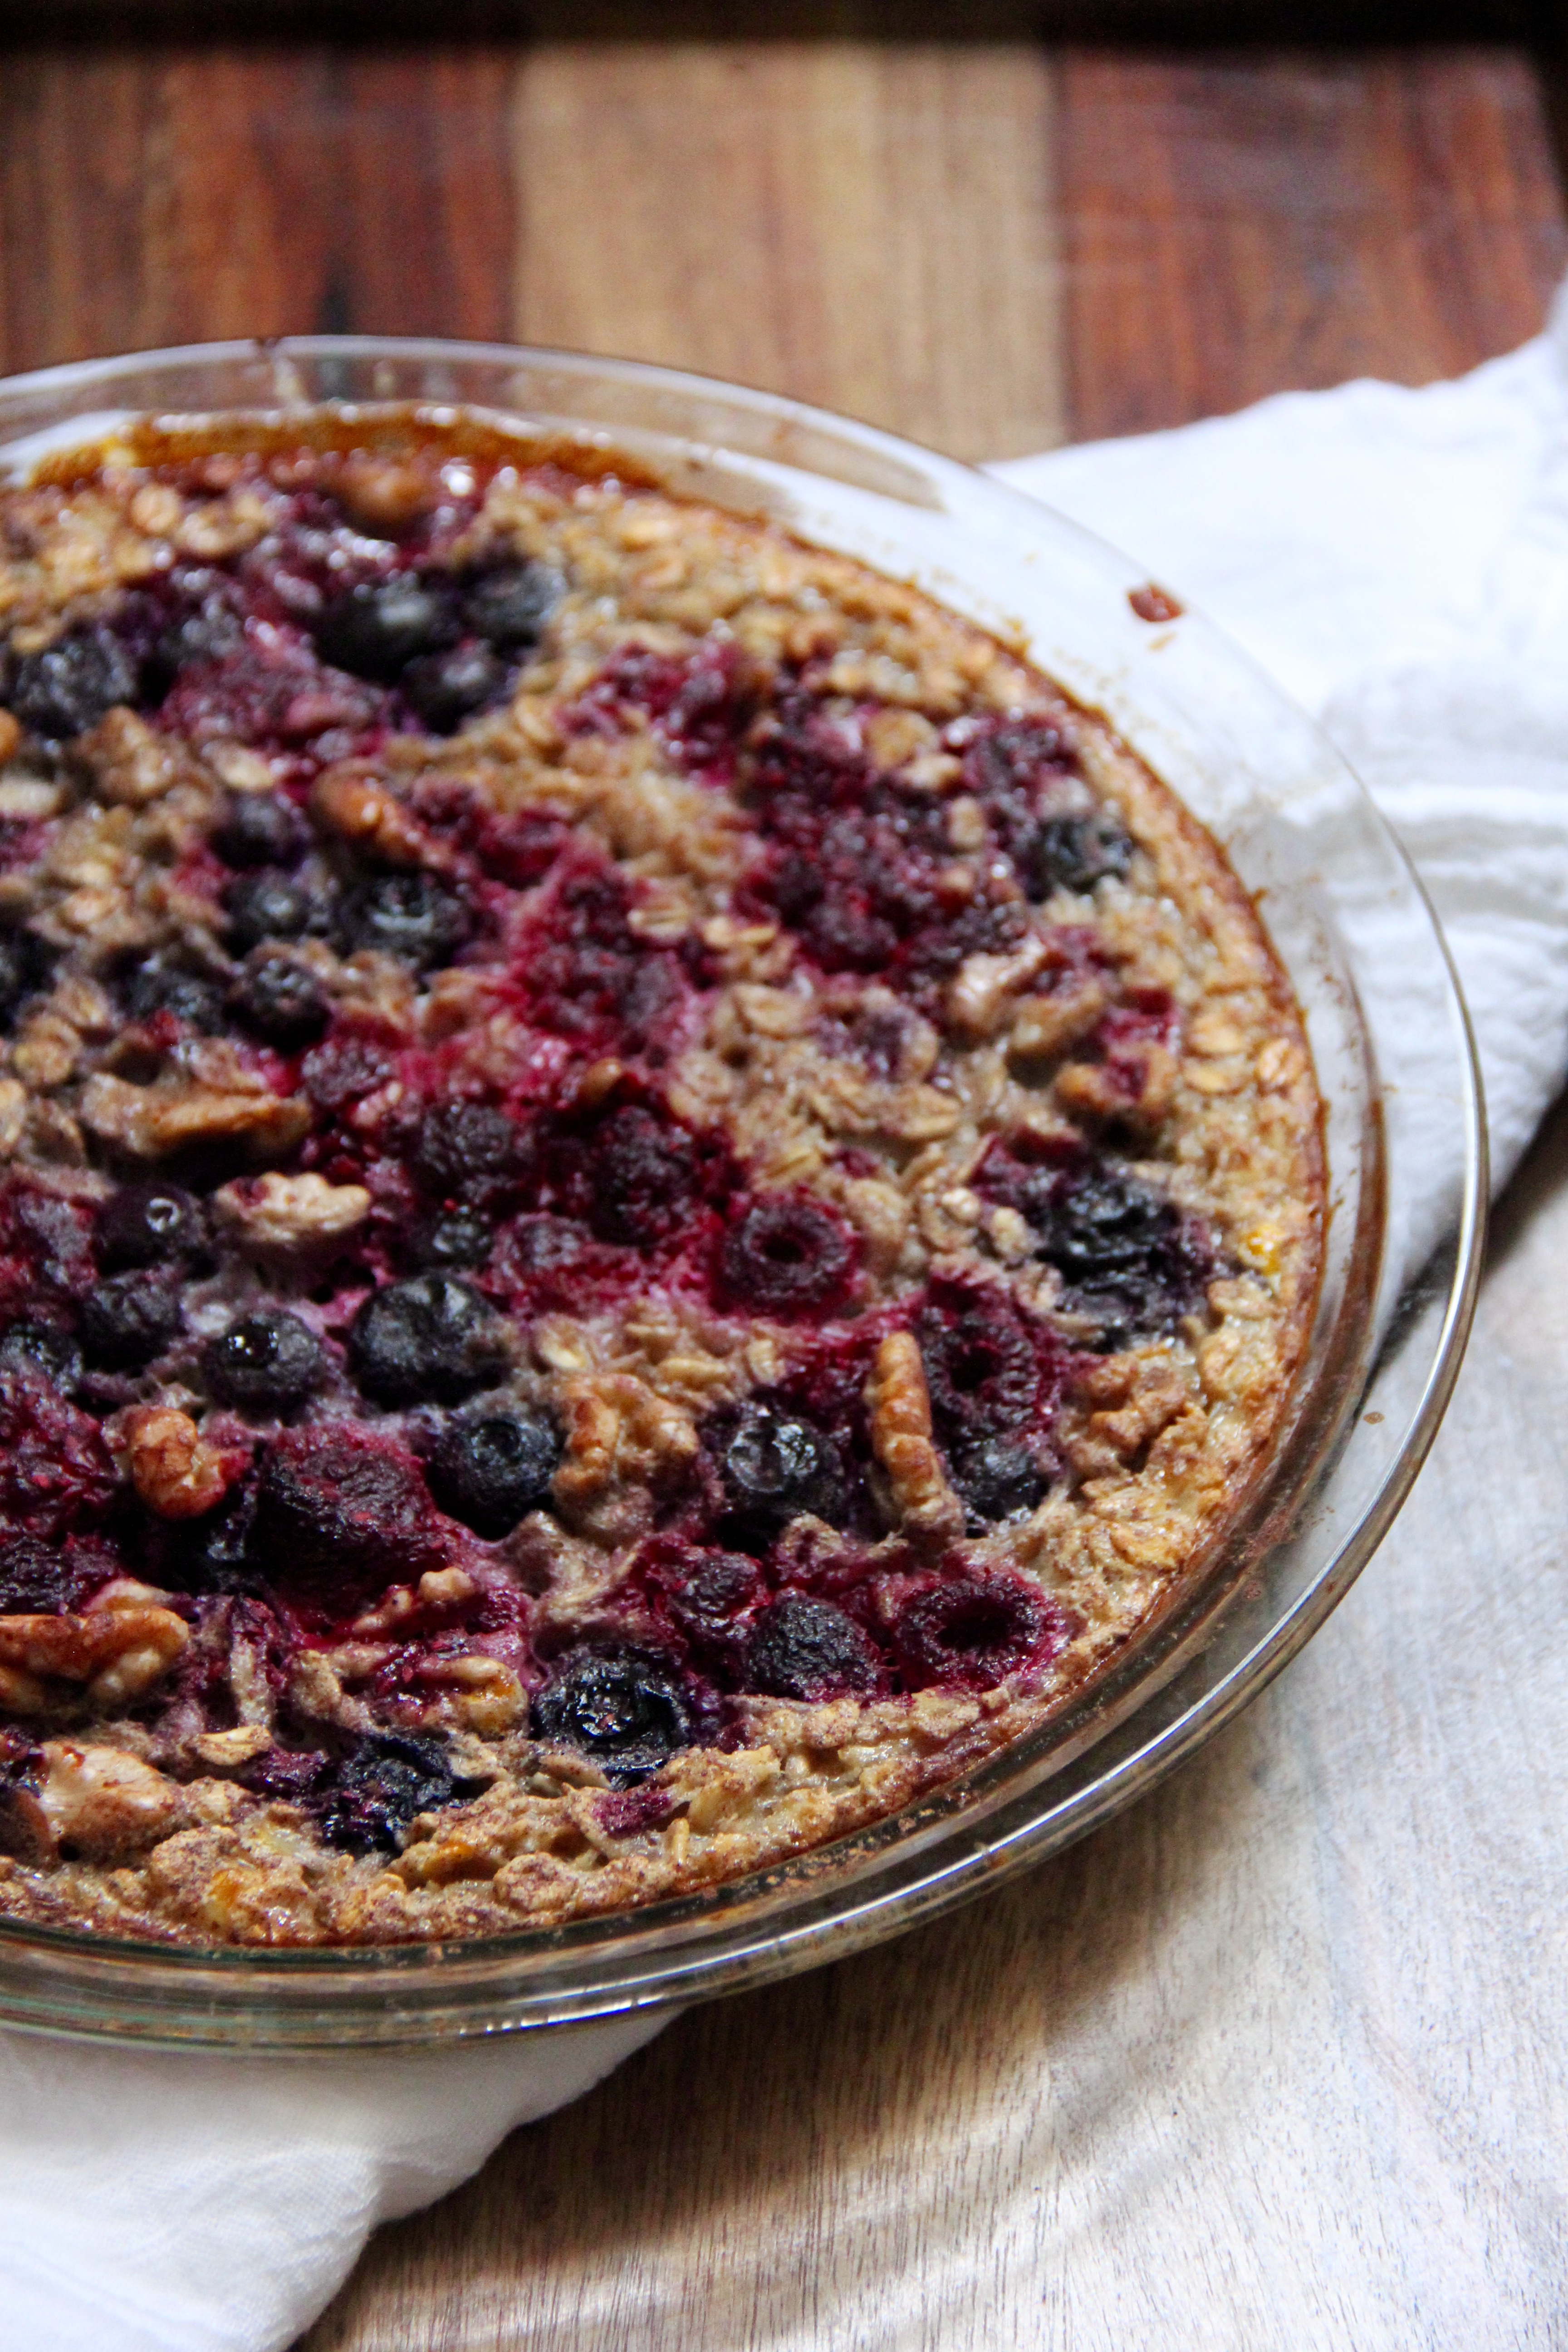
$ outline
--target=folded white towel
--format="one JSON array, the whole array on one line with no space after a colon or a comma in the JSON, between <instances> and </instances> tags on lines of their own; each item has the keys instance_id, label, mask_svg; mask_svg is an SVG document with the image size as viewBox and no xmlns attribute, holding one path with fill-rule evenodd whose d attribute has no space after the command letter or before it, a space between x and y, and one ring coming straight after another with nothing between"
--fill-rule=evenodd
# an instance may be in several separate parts
<instances>
[{"instance_id":1,"label":"folded white towel","mask_svg":"<svg viewBox=\"0 0 1568 2352\"><path fill-rule=\"evenodd\" d=\"M1459 382L1413 392L1371 383L1274 399L1241 415L1146 438L1073 448L995 469L1135 554L1162 583L1204 610L1323 720L1410 846L1447 928L1480 1037L1499 1181L1512 1166L1568 1064L1568 313L1560 310L1548 334ZM465 2179L510 2127L574 2098L658 2030L659 2019L628 2021L440 2056L277 2063L126 2053L0 2035L0 2196L10 2253L0 2338L19 2352L277 2352L327 2303L377 2221L417 2208Z\"/></svg>"}]
</instances>

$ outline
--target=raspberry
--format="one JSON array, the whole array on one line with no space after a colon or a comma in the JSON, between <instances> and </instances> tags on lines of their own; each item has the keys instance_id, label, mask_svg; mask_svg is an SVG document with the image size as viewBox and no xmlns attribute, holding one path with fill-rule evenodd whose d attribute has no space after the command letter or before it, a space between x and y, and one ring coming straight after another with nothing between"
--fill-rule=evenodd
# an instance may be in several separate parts
<instances>
[{"instance_id":1,"label":"raspberry","mask_svg":"<svg viewBox=\"0 0 1568 2352\"><path fill-rule=\"evenodd\" d=\"M315 625L316 643L323 659L337 668L378 683L391 683L406 664L451 644L458 633L453 597L447 585L405 573L384 581L355 585L326 604Z\"/></svg>"},{"instance_id":2,"label":"raspberry","mask_svg":"<svg viewBox=\"0 0 1568 2352\"><path fill-rule=\"evenodd\" d=\"M100 624L87 624L67 632L44 649L14 658L4 701L26 730L47 741L68 740L94 728L111 707L136 700L139 682L135 662L115 635Z\"/></svg>"},{"instance_id":3,"label":"raspberry","mask_svg":"<svg viewBox=\"0 0 1568 2352\"><path fill-rule=\"evenodd\" d=\"M458 1783L442 1741L408 1734L377 1732L363 1735L348 1759L337 1767L321 1819L322 1838L330 1844L360 1853L379 1850L396 1852L408 1823L423 1812L440 1809L458 1800Z\"/></svg>"},{"instance_id":4,"label":"raspberry","mask_svg":"<svg viewBox=\"0 0 1568 2352\"><path fill-rule=\"evenodd\" d=\"M674 1753L691 1743L696 1729L695 1716L673 1662L651 1650L602 1641L578 1646L559 1661L531 1705L531 1728L536 1738L580 1750L599 1765L615 1787L627 1787L657 1771Z\"/></svg>"},{"instance_id":5,"label":"raspberry","mask_svg":"<svg viewBox=\"0 0 1568 2352\"><path fill-rule=\"evenodd\" d=\"M45 1540L57 1539L69 1529L95 1524L109 1508L117 1485L114 1466L98 1423L27 1372L0 1366L0 1515Z\"/></svg>"},{"instance_id":6,"label":"raspberry","mask_svg":"<svg viewBox=\"0 0 1568 2352\"><path fill-rule=\"evenodd\" d=\"M871 1695L884 1685L884 1672L880 1657L861 1628L840 1609L824 1600L786 1592L758 1614L746 1650L746 1686L754 1691L813 1704L847 1694Z\"/></svg>"},{"instance_id":7,"label":"raspberry","mask_svg":"<svg viewBox=\"0 0 1568 2352\"><path fill-rule=\"evenodd\" d=\"M87 1355L94 1363L111 1370L137 1370L163 1352L181 1328L183 1319L178 1276L162 1267L135 1268L108 1278L95 1288L82 1307L81 1331Z\"/></svg>"},{"instance_id":8,"label":"raspberry","mask_svg":"<svg viewBox=\"0 0 1568 2352\"><path fill-rule=\"evenodd\" d=\"M945 1441L964 1448L988 1437L1015 1435L1032 1427L1041 1398L1042 1380L1038 1343L1012 1298L998 1288L947 1281L933 1282L917 1328L934 1420Z\"/></svg>"},{"instance_id":9,"label":"raspberry","mask_svg":"<svg viewBox=\"0 0 1568 2352\"><path fill-rule=\"evenodd\" d=\"M741 1204L721 1241L719 1265L720 1288L730 1304L752 1311L784 1317L821 1312L843 1303L851 1287L858 1263L858 1244L853 1231L828 1208L807 1194L779 1192L755 1195Z\"/></svg>"},{"instance_id":10,"label":"raspberry","mask_svg":"<svg viewBox=\"0 0 1568 2352\"><path fill-rule=\"evenodd\" d=\"M0 1614L67 1614L79 1604L81 1580L76 1569L61 1551L28 1535L11 1532L0 1536Z\"/></svg>"},{"instance_id":11,"label":"raspberry","mask_svg":"<svg viewBox=\"0 0 1568 2352\"><path fill-rule=\"evenodd\" d=\"M1059 1605L1020 1579L1006 1577L959 1577L929 1589L907 1603L891 1627L894 1650L907 1687L934 1685L973 1691L992 1688L1008 1676L1048 1663L1073 1636L1078 1627Z\"/></svg>"},{"instance_id":12,"label":"raspberry","mask_svg":"<svg viewBox=\"0 0 1568 2352\"><path fill-rule=\"evenodd\" d=\"M262 1466L248 1549L255 1563L287 1587L380 1586L413 1580L443 1562L447 1549L417 1465L410 1458L341 1424L287 1431L271 1447Z\"/></svg>"},{"instance_id":13,"label":"raspberry","mask_svg":"<svg viewBox=\"0 0 1568 2352\"><path fill-rule=\"evenodd\" d=\"M304 966L263 946L253 950L230 991L227 1005L244 1026L267 1042L285 1051L295 1051L320 1037L331 1018L331 1005L315 977Z\"/></svg>"},{"instance_id":14,"label":"raspberry","mask_svg":"<svg viewBox=\"0 0 1568 2352\"><path fill-rule=\"evenodd\" d=\"M202 1378L216 1402L251 1412L282 1415L302 1402L322 1378L326 1364L319 1339L299 1318L281 1308L261 1308L240 1318L204 1348L201 1359Z\"/></svg>"},{"instance_id":15,"label":"raspberry","mask_svg":"<svg viewBox=\"0 0 1568 2352\"><path fill-rule=\"evenodd\" d=\"M843 1462L834 1440L805 1421L761 1404L744 1405L721 1455L721 1475L731 1514L740 1529L766 1542L794 1517L808 1513L835 1526L842 1525L848 1506Z\"/></svg>"},{"instance_id":16,"label":"raspberry","mask_svg":"<svg viewBox=\"0 0 1568 2352\"><path fill-rule=\"evenodd\" d=\"M142 1267L186 1259L202 1252L206 1239L201 1206L191 1193L177 1185L152 1182L120 1188L102 1207L97 1226L100 1260L107 1271Z\"/></svg>"},{"instance_id":17,"label":"raspberry","mask_svg":"<svg viewBox=\"0 0 1568 2352\"><path fill-rule=\"evenodd\" d=\"M559 1431L544 1415L520 1409L465 1415L448 1423L439 1439L428 1470L431 1490L441 1507L486 1539L496 1540L510 1533L526 1512L546 1497L563 1449Z\"/></svg>"},{"instance_id":18,"label":"raspberry","mask_svg":"<svg viewBox=\"0 0 1568 2352\"><path fill-rule=\"evenodd\" d=\"M472 934L474 917L465 893L425 870L382 875L360 885L343 904L342 929L348 951L372 948L423 969L448 964Z\"/></svg>"},{"instance_id":19,"label":"raspberry","mask_svg":"<svg viewBox=\"0 0 1568 2352\"><path fill-rule=\"evenodd\" d=\"M323 670L308 648L282 643L262 644L247 640L215 661L184 668L175 681L159 714L160 727L198 746L217 740L230 740L275 751L305 744L328 732L360 733L374 726L384 714L384 699L372 688L347 676Z\"/></svg>"},{"instance_id":20,"label":"raspberry","mask_svg":"<svg viewBox=\"0 0 1568 2352\"><path fill-rule=\"evenodd\" d=\"M451 1276L432 1273L386 1286L367 1298L355 1316L349 1339L350 1359L363 1392L385 1405L406 1404L431 1399L452 1403L495 1376L505 1365L505 1342L483 1299L469 1286Z\"/></svg>"},{"instance_id":21,"label":"raspberry","mask_svg":"<svg viewBox=\"0 0 1568 2352\"><path fill-rule=\"evenodd\" d=\"M589 1159L590 1224L600 1240L642 1246L662 1238L689 1213L695 1185L695 1157L690 1141L681 1130L667 1124L635 1104L617 1109L599 1127Z\"/></svg>"},{"instance_id":22,"label":"raspberry","mask_svg":"<svg viewBox=\"0 0 1568 2352\"><path fill-rule=\"evenodd\" d=\"M709 1550L690 1552L671 1546L673 1558L655 1558L644 1570L648 1586L658 1594L673 1626L689 1642L709 1669L731 1676L741 1667L747 1628L741 1622L764 1600L767 1589L757 1562L742 1554Z\"/></svg>"}]
</instances>

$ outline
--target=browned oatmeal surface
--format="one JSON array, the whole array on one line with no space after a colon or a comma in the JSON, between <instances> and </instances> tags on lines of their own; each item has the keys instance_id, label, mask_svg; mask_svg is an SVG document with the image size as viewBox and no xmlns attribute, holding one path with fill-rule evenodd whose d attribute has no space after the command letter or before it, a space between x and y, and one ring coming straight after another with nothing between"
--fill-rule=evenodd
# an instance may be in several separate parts
<instances>
[{"instance_id":1,"label":"browned oatmeal surface","mask_svg":"<svg viewBox=\"0 0 1568 2352\"><path fill-rule=\"evenodd\" d=\"M176 448L142 436L0 494L0 1913L179 1941L375 1942L514 1930L698 1890L816 1847L933 1790L1040 1720L1154 1614L1234 1517L1278 1429L1315 1294L1321 1208L1318 1097L1298 1015L1247 898L1212 842L1111 733L999 644L908 588L781 533L552 454L408 418L365 450L326 420L281 444Z\"/></svg>"}]
</instances>

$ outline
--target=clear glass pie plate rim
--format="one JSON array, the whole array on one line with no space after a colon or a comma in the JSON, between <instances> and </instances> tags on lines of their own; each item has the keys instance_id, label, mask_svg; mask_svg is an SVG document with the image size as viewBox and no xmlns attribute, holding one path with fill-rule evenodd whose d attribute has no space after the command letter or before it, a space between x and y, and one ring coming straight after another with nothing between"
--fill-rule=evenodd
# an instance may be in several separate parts
<instances>
[{"instance_id":1,"label":"clear glass pie plate rim","mask_svg":"<svg viewBox=\"0 0 1568 2352\"><path fill-rule=\"evenodd\" d=\"M257 2053L428 2044L670 2006L766 1982L862 1948L940 1913L1058 1851L1146 1791L1245 1706L1311 1636L1378 1546L1429 1448L1458 1370L1479 1277L1487 1193L1485 1131L1474 1044L1441 933L1408 863L1337 751L1253 666L1196 614L1152 627L1131 611L1139 568L1026 496L889 434L764 393L647 365L557 352L405 339L321 337L124 355L0 381L0 465L96 437L124 415L281 410L329 399L473 408L636 457L679 488L781 519L805 537L845 547L1024 640L1043 667L1110 719L1218 835L1257 895L1307 1013L1329 1108L1331 1261L1308 1363L1278 1458L1219 1554L1149 1634L1054 1721L904 1814L724 1888L644 1910L498 1938L366 1950L177 1948L0 1922L0 2022L23 2028Z\"/></svg>"}]
</instances>

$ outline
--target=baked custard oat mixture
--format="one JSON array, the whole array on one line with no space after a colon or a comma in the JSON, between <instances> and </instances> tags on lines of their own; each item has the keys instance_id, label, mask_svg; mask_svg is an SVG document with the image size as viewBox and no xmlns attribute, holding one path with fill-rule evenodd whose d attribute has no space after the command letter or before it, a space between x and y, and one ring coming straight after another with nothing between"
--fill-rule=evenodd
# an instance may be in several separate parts
<instances>
[{"instance_id":1,"label":"baked custard oat mixture","mask_svg":"<svg viewBox=\"0 0 1568 2352\"><path fill-rule=\"evenodd\" d=\"M1044 1718L1209 1557L1277 1434L1314 1298L1321 1210L1318 1097L1296 1010L1247 899L1214 845L1108 730L994 639L890 579L568 453L405 412L363 447L324 412L287 436L128 437L0 492L0 1914L179 1942L374 1944L521 1929L705 1888L818 1846L933 1790Z\"/></svg>"}]
</instances>

